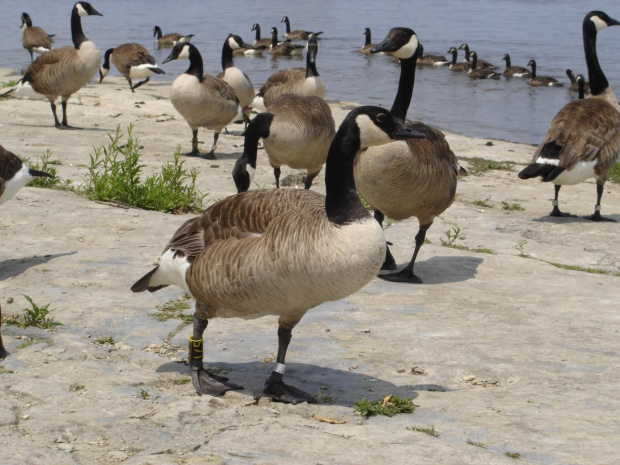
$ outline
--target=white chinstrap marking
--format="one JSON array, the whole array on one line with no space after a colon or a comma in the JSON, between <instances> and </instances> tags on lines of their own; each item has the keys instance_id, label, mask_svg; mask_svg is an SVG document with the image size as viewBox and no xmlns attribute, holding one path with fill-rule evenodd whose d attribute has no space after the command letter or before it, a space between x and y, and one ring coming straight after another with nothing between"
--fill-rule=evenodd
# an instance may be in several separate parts
<instances>
[{"instance_id":1,"label":"white chinstrap marking","mask_svg":"<svg viewBox=\"0 0 620 465\"><path fill-rule=\"evenodd\" d=\"M393 56L400 59L407 59L412 57L416 51L420 42L415 34L411 36L411 37L407 44L406 44L396 51L392 53Z\"/></svg>"},{"instance_id":2,"label":"white chinstrap marking","mask_svg":"<svg viewBox=\"0 0 620 465\"><path fill-rule=\"evenodd\" d=\"M368 115L362 114L356 117L355 119L360 131L360 146L361 148L386 144L392 141L388 134L380 128L372 121Z\"/></svg>"},{"instance_id":3,"label":"white chinstrap marking","mask_svg":"<svg viewBox=\"0 0 620 465\"><path fill-rule=\"evenodd\" d=\"M598 32L608 27L608 24L598 16L592 16L590 19L594 24L597 31Z\"/></svg>"}]
</instances>

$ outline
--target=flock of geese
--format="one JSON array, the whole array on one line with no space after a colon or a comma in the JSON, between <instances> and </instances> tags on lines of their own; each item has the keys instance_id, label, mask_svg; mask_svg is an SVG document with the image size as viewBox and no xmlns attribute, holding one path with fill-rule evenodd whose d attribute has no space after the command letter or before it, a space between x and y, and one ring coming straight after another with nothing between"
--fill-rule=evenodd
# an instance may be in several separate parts
<instances>
[{"instance_id":1,"label":"flock of geese","mask_svg":"<svg viewBox=\"0 0 620 465\"><path fill-rule=\"evenodd\" d=\"M170 100L192 129L192 150L186 155L213 158L220 131L233 121L242 120L246 123L244 152L235 165L233 177L238 193L222 200L180 226L166 246L158 265L132 285L132 292L155 291L169 285L177 285L197 299L192 334L188 343L193 385L199 394L217 395L242 387L203 368L203 334L211 318L278 316L278 355L262 395L285 403L314 402L313 396L284 383L285 359L293 329L308 310L324 302L344 298L360 289L382 270L381 278L397 282L422 283L414 271L415 260L435 217L447 209L454 200L458 176L465 174L441 131L417 121L405 120L412 97L417 64L424 60L423 47L413 29L400 27L391 29L381 44L372 44L369 28L362 52L390 54L400 62L400 79L391 111L375 106L360 106L349 113L337 130L329 106L324 102L325 88L316 66L320 32L291 31L288 17L284 17L287 40L306 40L306 67L278 71L267 80L256 96L249 78L232 63L234 54L256 53L258 47L294 52L303 48L291 42L278 43L276 27L272 29L271 42L261 42L259 24L253 26L257 39L251 46L232 33L225 40L222 51L222 73L216 77L204 73L201 54L191 42L192 35L164 35L157 25L153 34L159 44L173 45L165 62L187 58L190 67L171 84ZM586 14L583 23L583 41L590 82L589 97L573 101L558 112L530 165L519 173L520 179L538 177L555 185L553 216L567 216L557 208L559 188L594 177L597 183L597 203L591 220L606 220L599 214L603 185L620 152L620 108L599 65L596 52L597 32L620 23L599 10ZM33 61L19 83L7 93L29 86L49 100L57 129L67 129L66 101L99 72L101 82L110 69L110 61L126 79L132 91L144 84L153 73L163 72L143 46L129 43L106 51L103 62L98 48L82 33L81 18L101 14L85 1L75 3L71 13L72 47L52 48ZM398 271L381 229L385 215L396 220L415 217L420 221L413 256L405 267ZM15 155L0 146L0 205L34 177L48 174L27 169ZM248 191L256 165L258 143L261 138L273 169L277 188ZM305 189L278 189L281 165L307 170ZM211 151L205 155L198 150L197 130L203 126L215 132ZM469 73L489 68L463 43L466 56L471 59ZM326 196L309 189L324 164ZM526 71L511 66L509 55L503 57L512 76L525 76ZM57 118L55 100L61 97L63 120ZM32 22L24 13L24 41ZM373 207L374 219L360 201L360 196ZM532 80L536 75L535 62L530 62ZM456 51L453 47L451 66L456 66ZM7 355L0 337L0 357ZM251 108L263 110L251 119ZM41 52L34 44L29 52ZM132 79L146 79L134 85Z\"/></svg>"}]
</instances>

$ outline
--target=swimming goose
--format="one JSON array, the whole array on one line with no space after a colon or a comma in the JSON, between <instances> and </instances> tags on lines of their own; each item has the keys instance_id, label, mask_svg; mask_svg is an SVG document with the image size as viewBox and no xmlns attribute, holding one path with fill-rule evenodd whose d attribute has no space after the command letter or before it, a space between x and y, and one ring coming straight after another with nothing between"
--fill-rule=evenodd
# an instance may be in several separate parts
<instances>
[{"instance_id":1,"label":"swimming goose","mask_svg":"<svg viewBox=\"0 0 620 465\"><path fill-rule=\"evenodd\" d=\"M55 122L55 127L59 129L77 129L68 125L66 112L67 102L71 95L79 90L93 78L97 73L101 64L101 55L94 43L86 38L82 30L81 17L94 15L103 16L87 2L79 1L73 6L71 16L71 27L73 46L66 46L54 49L38 57L28 68L25 74L16 85L1 95L6 95L14 91L18 93L22 87L28 87L47 98L50 103ZM60 95L63 114L62 123L58 120L55 101Z\"/></svg>"},{"instance_id":2,"label":"swimming goose","mask_svg":"<svg viewBox=\"0 0 620 465\"><path fill-rule=\"evenodd\" d=\"M253 43L252 44L254 48L262 47L269 48L272 44L272 38L261 38L261 31L260 26L258 23L254 23L251 30L256 32L255 39Z\"/></svg>"},{"instance_id":3,"label":"swimming goose","mask_svg":"<svg viewBox=\"0 0 620 465\"><path fill-rule=\"evenodd\" d=\"M135 283L131 288L132 292L154 291L171 284L178 285L196 299L193 329L189 344L189 358L193 384L198 394L219 395L229 390L243 388L207 371L203 367L203 334L210 320L214 317L251 319L267 315L278 315L278 350L276 362L262 395L287 403L316 402L312 396L284 383L285 359L293 329L308 310L324 302L341 299L357 291L372 279L380 267L385 255L385 239L381 228L362 205L356 193L353 175L353 162L360 148L387 143L391 140L423 136L406 128L386 110L379 107L363 106L351 111L341 125L330 147L326 167L326 196L310 190L288 189L253 190L228 197L207 209L201 216L186 221L168 243L158 265Z\"/></svg>"},{"instance_id":4,"label":"swimming goose","mask_svg":"<svg viewBox=\"0 0 620 465\"><path fill-rule=\"evenodd\" d=\"M577 75L576 78L577 83L578 87L578 98L582 100L585 96L585 84L586 86L585 78L581 75ZM588 88L588 93L589 91L589 86Z\"/></svg>"},{"instance_id":5,"label":"swimming goose","mask_svg":"<svg viewBox=\"0 0 620 465\"><path fill-rule=\"evenodd\" d=\"M449 65L449 70L456 72L460 72L467 71L471 69L471 63L466 61L461 62L457 63L457 56L458 52L455 47L451 47L447 53L452 53L452 59Z\"/></svg>"},{"instance_id":6,"label":"swimming goose","mask_svg":"<svg viewBox=\"0 0 620 465\"><path fill-rule=\"evenodd\" d=\"M401 282L420 283L421 279L413 271L415 260L435 217L445 211L454 201L457 183L457 175L463 173L442 132L421 122L408 122L406 126L426 135L426 139L391 143L381 147L369 148L363 156L358 156L354 168L356 186L361 197L369 203L375 212L375 219L381 224L385 216L396 220L417 217L420 225L415 241L415 249L411 259L404 269L394 273L378 275L384 279ZM414 88L417 57L423 54L423 48L414 32L407 28L392 28L382 43L374 48L373 52L384 51L400 59L401 69L398 90L391 111L399 121L405 121ZM388 247L382 269L393 270L396 265Z\"/></svg>"},{"instance_id":7,"label":"swimming goose","mask_svg":"<svg viewBox=\"0 0 620 465\"><path fill-rule=\"evenodd\" d=\"M307 175L304 188L309 189L325 163L330 145L335 135L335 125L329 105L321 98L313 96L302 96L294 94L282 94L275 99L267 106L267 111L257 115L248 126L245 134L244 151L233 170L233 177L239 193L249 189L256 168L257 146L260 138L263 138L263 145L273 169L277 188L279 188L280 168L284 164L295 169L303 169L307 171Z\"/></svg>"},{"instance_id":8,"label":"swimming goose","mask_svg":"<svg viewBox=\"0 0 620 465\"><path fill-rule=\"evenodd\" d=\"M489 68L477 68L477 54L475 51L471 51L469 54L471 61L471 68L468 72L468 77L472 79L500 79L501 76L500 73L496 72Z\"/></svg>"},{"instance_id":9,"label":"swimming goose","mask_svg":"<svg viewBox=\"0 0 620 465\"><path fill-rule=\"evenodd\" d=\"M296 45L291 43L290 41L280 42L277 40L278 31L276 27L272 27L271 32L272 36L271 43L269 50L270 54L277 56L282 56L301 55L303 51L304 47L303 45Z\"/></svg>"},{"instance_id":10,"label":"swimming goose","mask_svg":"<svg viewBox=\"0 0 620 465\"><path fill-rule=\"evenodd\" d=\"M583 82L580 84L574 74L572 70L567 68L566 73L569 78L571 82L569 89L570 90L575 92L579 92L581 89L580 90L580 85L583 87L583 92L589 92L590 90L590 85L584 80L582 75Z\"/></svg>"},{"instance_id":11,"label":"swimming goose","mask_svg":"<svg viewBox=\"0 0 620 465\"><path fill-rule=\"evenodd\" d=\"M319 46L316 38L311 38L307 44L306 67L291 68L281 70L271 75L259 91L254 101L253 106L264 110L277 96L290 93L307 96L313 95L319 97L324 98L325 94L325 85L323 79L319 74L316 67L316 57L318 53Z\"/></svg>"},{"instance_id":12,"label":"swimming goose","mask_svg":"<svg viewBox=\"0 0 620 465\"><path fill-rule=\"evenodd\" d=\"M285 38L292 40L307 40L312 37L316 38L324 31L314 32L302 30L297 30L291 31L290 22L288 17L284 16L281 21L285 23L286 27Z\"/></svg>"},{"instance_id":13,"label":"swimming goose","mask_svg":"<svg viewBox=\"0 0 620 465\"><path fill-rule=\"evenodd\" d=\"M429 66L440 66L449 65L450 63L444 56L440 55L427 54L419 57L417 61L416 65Z\"/></svg>"},{"instance_id":14,"label":"swimming goose","mask_svg":"<svg viewBox=\"0 0 620 465\"><path fill-rule=\"evenodd\" d=\"M33 52L41 54L48 52L52 49L51 41L50 37L42 28L33 26L31 18L28 13L23 12L21 16L22 24L22 38L23 48L27 49L31 57L31 61L33 61Z\"/></svg>"},{"instance_id":15,"label":"swimming goose","mask_svg":"<svg viewBox=\"0 0 620 465\"><path fill-rule=\"evenodd\" d=\"M250 105L254 99L255 95L254 87L249 77L238 68L234 66L233 57L233 52L238 49L245 46L243 39L237 35L229 34L224 43L222 50L221 60L223 72L217 75L217 78L224 80L233 88L242 110L244 122L246 126L250 121L251 110Z\"/></svg>"},{"instance_id":16,"label":"swimming goose","mask_svg":"<svg viewBox=\"0 0 620 465\"><path fill-rule=\"evenodd\" d=\"M467 43L464 43L460 45L459 50L464 50L465 54L464 61L470 62L470 51L469 47ZM478 67L481 68L497 69L497 67L487 61L480 59L478 59Z\"/></svg>"},{"instance_id":17,"label":"swimming goose","mask_svg":"<svg viewBox=\"0 0 620 465\"><path fill-rule=\"evenodd\" d=\"M608 174L613 167L620 159L620 108L598 61L596 46L597 33L607 27L620 25L618 21L601 11L591 11L585 16L582 27L585 58L588 70L590 85L590 94L588 98L569 102L556 115L552 121L544 140L535 152L532 163L518 174L522 180L540 176L543 182L552 182L555 186L555 195L551 216L571 216L566 213L561 212L558 206L558 197L561 186L577 184L591 177L595 178L597 186L597 201L594 213L585 218L596 221L606 220L614 221L601 216L601 199Z\"/></svg>"},{"instance_id":18,"label":"swimming goose","mask_svg":"<svg viewBox=\"0 0 620 465\"><path fill-rule=\"evenodd\" d=\"M378 44L375 44L371 43L371 31L369 27L365 28L363 34L365 37L365 42L363 46L362 46L360 50L363 54L367 55L371 55L370 50Z\"/></svg>"},{"instance_id":19,"label":"swimming goose","mask_svg":"<svg viewBox=\"0 0 620 465\"><path fill-rule=\"evenodd\" d=\"M194 35L194 34L185 35L178 33L170 33L163 35L160 27L156 25L153 29L153 37L155 37L158 47L171 47L179 43L190 42Z\"/></svg>"},{"instance_id":20,"label":"swimming goose","mask_svg":"<svg viewBox=\"0 0 620 465\"><path fill-rule=\"evenodd\" d=\"M0 144L0 205L12 198L19 190L36 177L54 177L46 172L30 169L13 153L5 149Z\"/></svg>"},{"instance_id":21,"label":"swimming goose","mask_svg":"<svg viewBox=\"0 0 620 465\"><path fill-rule=\"evenodd\" d=\"M184 118L192 130L192 150L185 156L195 156L208 159L216 159L214 153L219 135L223 128L233 120L237 115L239 107L238 100L232 87L222 79L203 73L203 60L197 48L189 42L181 42L174 46L170 54L163 62L164 63L181 58L189 58L190 67L173 82L170 93L170 99L174 107ZM215 131L213 144L209 153L205 155L198 150L198 130L201 126Z\"/></svg>"},{"instance_id":22,"label":"swimming goose","mask_svg":"<svg viewBox=\"0 0 620 465\"><path fill-rule=\"evenodd\" d=\"M155 58L150 55L146 48L137 43L128 43L107 50L104 55L104 62L99 71L100 77L100 83L109 72L110 68L110 59L116 68L127 80L132 91L148 82L153 74L165 74L164 70L157 65ZM132 84L132 78L140 79L146 78L135 85Z\"/></svg>"},{"instance_id":23,"label":"swimming goose","mask_svg":"<svg viewBox=\"0 0 620 465\"><path fill-rule=\"evenodd\" d=\"M537 76L536 71L537 66L536 61L532 59L529 61L527 66L531 66L532 71L531 72L531 76L529 80L528 79L528 84L532 86L547 86L551 87L554 86L559 87L564 85L559 82L554 78L549 76Z\"/></svg>"},{"instance_id":24,"label":"swimming goose","mask_svg":"<svg viewBox=\"0 0 620 465\"><path fill-rule=\"evenodd\" d=\"M531 77L530 71L526 68L518 66L511 66L511 59L509 54L504 54L502 58L506 63L506 68L503 74L506 77Z\"/></svg>"}]
</instances>

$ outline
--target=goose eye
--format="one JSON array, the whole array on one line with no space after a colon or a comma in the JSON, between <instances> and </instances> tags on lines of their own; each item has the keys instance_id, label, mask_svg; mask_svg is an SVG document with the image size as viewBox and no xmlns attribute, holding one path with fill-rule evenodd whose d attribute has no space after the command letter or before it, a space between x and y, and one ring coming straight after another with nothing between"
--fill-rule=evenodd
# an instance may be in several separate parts
<instances>
[{"instance_id":1,"label":"goose eye","mask_svg":"<svg viewBox=\"0 0 620 465\"><path fill-rule=\"evenodd\" d=\"M376 120L381 123L385 122L387 118L387 115L383 113L377 115Z\"/></svg>"}]
</instances>

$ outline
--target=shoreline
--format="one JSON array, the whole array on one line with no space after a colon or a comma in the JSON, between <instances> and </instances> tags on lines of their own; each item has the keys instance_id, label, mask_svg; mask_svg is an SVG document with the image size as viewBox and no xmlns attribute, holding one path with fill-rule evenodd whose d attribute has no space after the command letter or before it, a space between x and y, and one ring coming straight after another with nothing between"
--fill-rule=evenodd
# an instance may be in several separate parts
<instances>
[{"instance_id":1,"label":"shoreline","mask_svg":"<svg viewBox=\"0 0 620 465\"><path fill-rule=\"evenodd\" d=\"M71 192L25 187L0 209L0 301L3 317L24 314L27 294L38 305L50 304L51 316L62 325L55 331L2 325L4 343L11 355L0 362L0 462L10 464L126 463L131 464L254 463L357 464L383 460L395 465L443 463L511 464L505 452L521 454L519 463L611 463L616 455L618 396L617 311L620 253L618 223L594 223L578 218L550 219L552 185L518 180L515 170L484 170L460 179L454 204L433 222L415 266L423 285L408 286L375 279L353 296L312 309L295 329L287 360L287 381L322 399L317 405L289 405L253 400L270 372L277 347L276 319L215 319L206 331L205 362L221 370L246 389L219 397L197 396L189 380L186 344L192 328L178 319L156 321L157 306L183 298L181 289L167 288L152 294L132 294L128 288L153 265L170 236L191 215L172 215L94 202ZM0 145L35 162L49 147L60 177L82 183L93 148L107 144L109 133L132 124L143 148L144 176L158 171L180 145L182 152L190 149L191 130L168 101L169 85L147 83L132 94L122 76L107 76L102 85L90 84L69 99L68 122L85 130L57 131L47 102L12 99L0 100ZM197 188L208 194L204 206L236 191L230 173L243 148L242 125L233 125L219 138L215 161L183 158L186 167L199 169ZM528 164L534 150L532 146L445 133L451 148L467 168L472 158ZM355 401L381 399L390 394L411 398L417 406L414 413L364 419L353 412ZM399 265L409 262L418 226L415 218L394 223L384 232ZM597 194L594 181L562 188L560 208L579 215L591 214ZM606 183L602 214L620 220L620 186ZM273 173L261 149L253 188L274 186ZM355 103L328 101L338 124ZM441 245L453 226L463 231L454 248ZM200 129L201 149L209 149L213 132ZM419 426L436 428L439 438L412 429ZM324 193L323 173L311 188ZM609 274L585 272L576 268L600 270ZM295 171L282 169L282 179ZM321 417L347 423L326 423Z\"/></svg>"}]
</instances>

